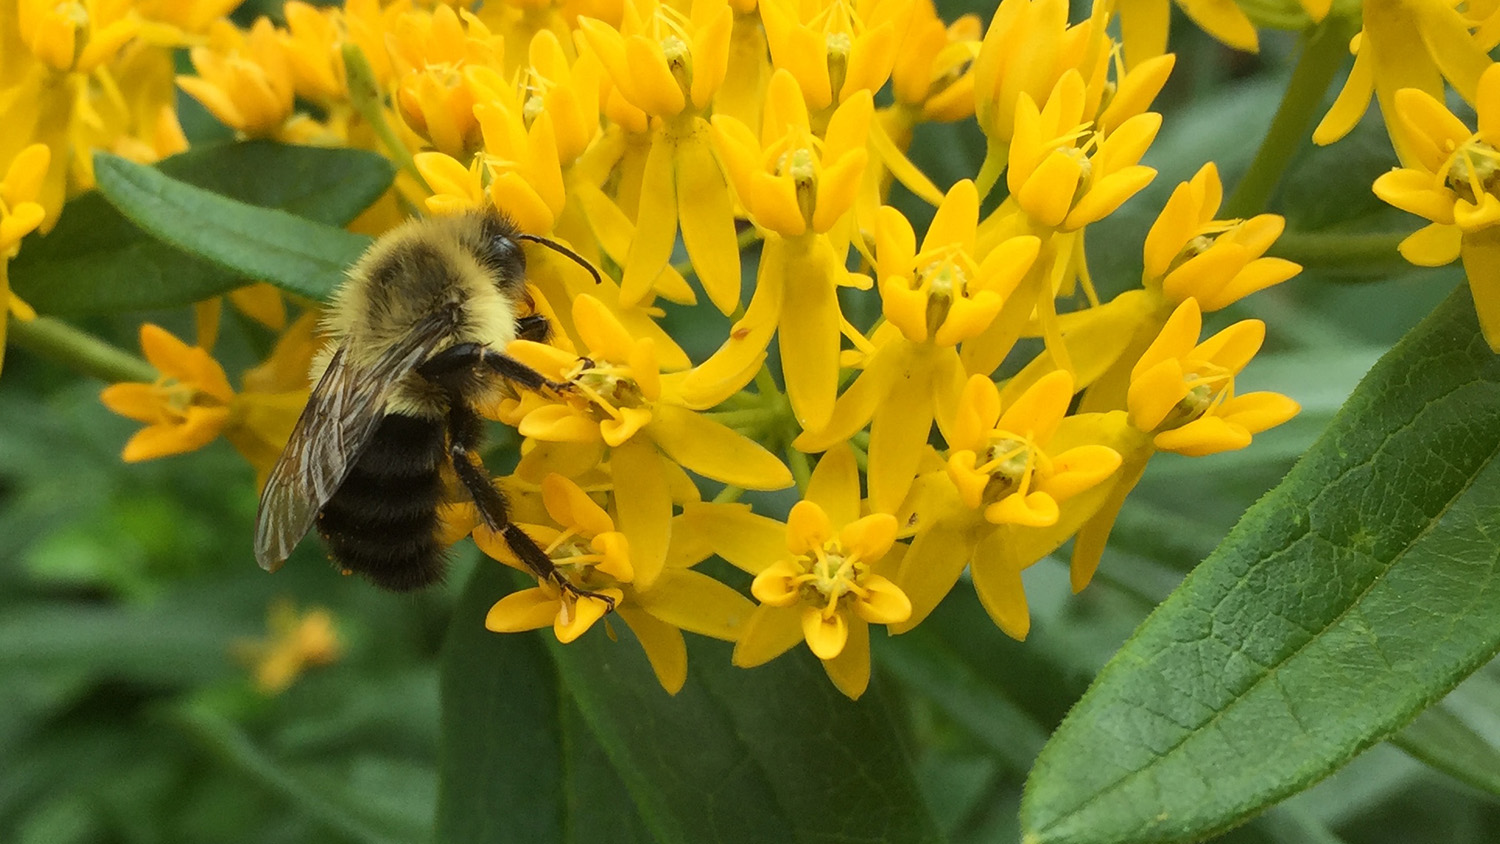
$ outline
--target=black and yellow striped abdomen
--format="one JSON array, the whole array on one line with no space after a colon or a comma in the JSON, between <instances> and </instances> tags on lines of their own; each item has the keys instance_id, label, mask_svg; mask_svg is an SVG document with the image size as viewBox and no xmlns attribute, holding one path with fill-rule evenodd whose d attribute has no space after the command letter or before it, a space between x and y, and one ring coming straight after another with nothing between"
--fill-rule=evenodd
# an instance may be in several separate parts
<instances>
[{"instance_id":1,"label":"black and yellow striped abdomen","mask_svg":"<svg viewBox=\"0 0 1500 844\"><path fill-rule=\"evenodd\" d=\"M345 480L319 513L316 525L337 565L366 577L383 588L399 591L416 589L441 580L446 566L444 550L437 537L438 522L437 511L444 492L440 468L446 459L445 426L442 421L392 413L384 417L374 435Z\"/></svg>"}]
</instances>

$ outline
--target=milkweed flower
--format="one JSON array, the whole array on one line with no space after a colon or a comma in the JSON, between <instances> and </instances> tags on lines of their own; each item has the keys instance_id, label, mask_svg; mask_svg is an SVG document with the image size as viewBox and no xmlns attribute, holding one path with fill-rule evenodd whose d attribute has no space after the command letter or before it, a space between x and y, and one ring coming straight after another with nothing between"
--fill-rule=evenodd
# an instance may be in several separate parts
<instances>
[{"instance_id":1,"label":"milkweed flower","mask_svg":"<svg viewBox=\"0 0 1500 844\"><path fill-rule=\"evenodd\" d=\"M916 4L910 0L881 0L857 4L848 0L761 0L759 5L774 68L792 74L813 112L822 112L862 91L872 94L883 86L895 65L898 44L907 31Z\"/></svg>"},{"instance_id":2,"label":"milkweed flower","mask_svg":"<svg viewBox=\"0 0 1500 844\"><path fill-rule=\"evenodd\" d=\"M570 385L555 401L524 405L517 427L521 435L545 442L570 443L602 452L606 446L620 525L633 538L635 581L641 588L650 588L665 563L670 536L672 467L678 465L710 478L749 489L780 489L792 485L791 473L770 451L730 429L687 408L680 400L679 378L662 376L651 340L632 337L616 317L596 298L581 295L573 302L573 319L583 343L578 355L544 344L517 339L507 348L510 354L554 381ZM720 401L744 382L725 390Z\"/></svg>"},{"instance_id":3,"label":"milkweed flower","mask_svg":"<svg viewBox=\"0 0 1500 844\"><path fill-rule=\"evenodd\" d=\"M464 70L471 66L497 65L503 52L503 39L495 35L467 9L456 12L450 6L438 4L431 12L415 11L400 15L387 39L395 81L394 103L405 124L443 153L464 160L479 144L479 126L474 112L475 96Z\"/></svg>"},{"instance_id":4,"label":"milkweed flower","mask_svg":"<svg viewBox=\"0 0 1500 844\"><path fill-rule=\"evenodd\" d=\"M308 668L332 664L342 658L344 647L330 611L319 606L300 611L289 600L277 600L269 607L267 620L268 634L264 639L235 642L234 649L237 655L250 664L255 685L262 694L277 695L290 687Z\"/></svg>"},{"instance_id":5,"label":"milkweed flower","mask_svg":"<svg viewBox=\"0 0 1500 844\"><path fill-rule=\"evenodd\" d=\"M1170 451L1193 458L1248 447L1254 435L1286 422L1300 411L1298 403L1286 396L1269 391L1235 394L1235 378L1260 349L1266 331L1260 320L1242 320L1199 343L1202 324L1200 306L1190 297L1175 309L1158 336L1132 367L1127 398L1127 417L1133 433L1123 451L1125 463L1104 504L1079 532L1070 569L1075 592L1085 586L1097 568L1107 537L1127 495L1141 478L1148 459L1157 451Z\"/></svg>"},{"instance_id":6,"label":"milkweed flower","mask_svg":"<svg viewBox=\"0 0 1500 844\"><path fill-rule=\"evenodd\" d=\"M177 85L197 100L224 124L250 137L274 137L293 114L295 87L291 64L284 42L268 18L259 18L247 33L243 33L226 20L217 21L209 30L209 45L193 47L190 54L197 76L177 76Z\"/></svg>"},{"instance_id":7,"label":"milkweed flower","mask_svg":"<svg viewBox=\"0 0 1500 844\"><path fill-rule=\"evenodd\" d=\"M35 56L56 70L86 74L113 59L120 49L135 36L141 27L141 20L132 7L132 0L72 0L62 3L45 0L17 0L16 22L21 40Z\"/></svg>"},{"instance_id":8,"label":"milkweed flower","mask_svg":"<svg viewBox=\"0 0 1500 844\"><path fill-rule=\"evenodd\" d=\"M816 452L843 441L868 423L871 427L868 467L869 498L874 511L894 513L907 494L935 419L945 435L951 433L966 375L955 345L984 331L998 315L1038 254L1039 240L1029 234L1009 239L985 255L976 249L979 197L972 181L962 180L949 190L918 249L911 225L895 208L881 207L876 232L876 267L885 318L896 331L886 331L856 381L838 399L827 428L799 435L795 447Z\"/></svg>"},{"instance_id":9,"label":"milkweed flower","mask_svg":"<svg viewBox=\"0 0 1500 844\"><path fill-rule=\"evenodd\" d=\"M741 505L704 504L691 506L684 514L685 530L696 533L700 543L755 577L750 589L760 603L748 620L732 656L736 665L749 668L772 660L804 641L820 660L834 685L849 698L858 698L867 688L870 674L869 625L905 621L911 609L908 599L891 580L901 549L896 543L897 521L891 514L860 515L859 475L852 451L842 446L826 453L814 470L804 498L794 505L785 523L753 514Z\"/></svg>"},{"instance_id":10,"label":"milkweed flower","mask_svg":"<svg viewBox=\"0 0 1500 844\"><path fill-rule=\"evenodd\" d=\"M688 379L687 386L694 391L758 364L773 335L778 333L789 399L804 428L822 428L832 411L836 388L842 317L835 294L839 284L857 284L843 266L840 249L830 235L853 208L866 160L866 137L873 114L873 102L867 91L857 94L835 109L821 138L813 132L809 108L795 79L786 70L777 70L769 84L760 141L737 119L716 114L713 125L718 148L742 203L756 224L767 231L756 288L743 318L731 329L730 338ZM699 396L694 406L712 406Z\"/></svg>"},{"instance_id":11,"label":"milkweed flower","mask_svg":"<svg viewBox=\"0 0 1500 844\"><path fill-rule=\"evenodd\" d=\"M542 481L540 493L546 513L557 526L522 524L516 526L537 542L568 582L578 589L613 599L615 613L636 634L661 685L674 695L685 683L687 653L681 629L733 641L750 617L751 603L732 589L689 568L692 561L678 560L661 572L652 590L639 588L631 561L631 544L627 535L617 530L613 518L578 485L560 475L551 473ZM581 598L544 579L538 586L507 595L492 606L485 620L486 628L495 632L517 632L551 626L558 640L566 644L578 639L610 609L606 601L590 596ZM482 525L474 529L474 541L488 556L531 575L497 533Z\"/></svg>"},{"instance_id":12,"label":"milkweed flower","mask_svg":"<svg viewBox=\"0 0 1500 844\"><path fill-rule=\"evenodd\" d=\"M650 148L644 163L635 218L637 228L621 281L623 302L629 307L643 301L669 262L678 229L710 300L726 315L738 305L740 285L739 254L733 222L733 207L722 170L713 153L704 113L726 76L733 13L726 0L694 0L687 16L659 0L627 1L620 29L588 16L579 19L580 38L594 52L619 95L651 119Z\"/></svg>"},{"instance_id":13,"label":"milkweed flower","mask_svg":"<svg viewBox=\"0 0 1500 844\"><path fill-rule=\"evenodd\" d=\"M1343 88L1313 134L1314 143L1328 145L1347 135L1366 111L1373 95L1378 99L1392 142L1404 166L1410 166L1421 139L1405 137L1393 116L1401 109L1395 98L1399 90L1413 87L1441 101L1445 79L1465 101L1478 106L1480 77L1491 64L1485 46L1455 5L1441 0L1366 0L1360 5L1363 30L1350 41L1356 59Z\"/></svg>"},{"instance_id":14,"label":"milkweed flower","mask_svg":"<svg viewBox=\"0 0 1500 844\"><path fill-rule=\"evenodd\" d=\"M1492 64L1481 77L1477 96L1478 130L1472 132L1437 99L1413 87L1395 93L1395 118L1409 142L1407 165L1378 177L1372 187L1377 196L1391 205L1428 219L1430 223L1400 243L1401 255L1418 266L1442 266L1461 256L1483 333L1491 348L1500 353L1500 224L1500 186L1495 174L1500 173L1500 64Z\"/></svg>"},{"instance_id":15,"label":"milkweed flower","mask_svg":"<svg viewBox=\"0 0 1500 844\"><path fill-rule=\"evenodd\" d=\"M1008 406L1002 406L998 390L986 375L972 375L965 385L944 471L926 475L915 488L907 519L917 524L916 534L899 570L896 581L912 600L912 617L892 629L899 633L912 628L930 613L968 565L977 594L997 625L1014 638L1024 638L1029 628L1029 616L1019 572L1062 544L1097 507L1096 499L1082 494L1097 488L1120 467L1120 453L1109 444L1118 441L1122 422L1117 414L1066 414L1074 392L1071 376L1061 370L1046 375Z\"/></svg>"}]
</instances>

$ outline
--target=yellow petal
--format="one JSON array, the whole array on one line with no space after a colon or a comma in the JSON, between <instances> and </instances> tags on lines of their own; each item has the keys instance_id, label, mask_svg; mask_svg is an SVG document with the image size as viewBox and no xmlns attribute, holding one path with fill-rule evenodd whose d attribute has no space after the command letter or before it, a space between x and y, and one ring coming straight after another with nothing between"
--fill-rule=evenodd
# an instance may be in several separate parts
<instances>
[{"instance_id":1,"label":"yellow petal","mask_svg":"<svg viewBox=\"0 0 1500 844\"><path fill-rule=\"evenodd\" d=\"M754 667L765 663L781 655L804 640L800 611L795 608L780 608L762 604L753 612L734 649L732 659L734 665L744 668Z\"/></svg>"},{"instance_id":2,"label":"yellow petal","mask_svg":"<svg viewBox=\"0 0 1500 844\"><path fill-rule=\"evenodd\" d=\"M606 512L572 481L558 474L553 473L544 478L541 485L542 498L548 513L559 524L567 528L581 531L586 536L592 537L614 531L614 525Z\"/></svg>"},{"instance_id":3,"label":"yellow petal","mask_svg":"<svg viewBox=\"0 0 1500 844\"><path fill-rule=\"evenodd\" d=\"M738 638L755 609L754 605L736 590L708 576L695 571L669 569L664 571L650 589L636 592L636 604L659 619L681 629L732 642Z\"/></svg>"},{"instance_id":4,"label":"yellow petal","mask_svg":"<svg viewBox=\"0 0 1500 844\"><path fill-rule=\"evenodd\" d=\"M145 428L133 435L122 452L122 459L126 462L136 462L193 451L206 445L217 437L229 420L229 409L225 407L190 407L186 413L186 418L181 424L171 425L160 424Z\"/></svg>"},{"instance_id":5,"label":"yellow petal","mask_svg":"<svg viewBox=\"0 0 1500 844\"><path fill-rule=\"evenodd\" d=\"M1492 350L1500 350L1500 229L1493 228L1464 238L1462 249L1463 262L1482 331Z\"/></svg>"},{"instance_id":6,"label":"yellow petal","mask_svg":"<svg viewBox=\"0 0 1500 844\"><path fill-rule=\"evenodd\" d=\"M621 606L615 610L640 643L659 682L669 695L675 695L685 684L687 673L687 653L684 638L677 628L633 607Z\"/></svg>"},{"instance_id":7,"label":"yellow petal","mask_svg":"<svg viewBox=\"0 0 1500 844\"><path fill-rule=\"evenodd\" d=\"M710 478L747 489L768 490L782 489L793 485L793 476L782 461L762 446L716 421L697 413L674 405L660 404L655 407L655 415L648 429L653 439L666 455L687 469Z\"/></svg>"},{"instance_id":8,"label":"yellow petal","mask_svg":"<svg viewBox=\"0 0 1500 844\"><path fill-rule=\"evenodd\" d=\"M1158 433L1152 442L1159 450L1176 452L1193 458L1246 447L1251 443L1251 434L1242 427L1231 423L1217 416L1204 416L1178 428Z\"/></svg>"},{"instance_id":9,"label":"yellow petal","mask_svg":"<svg viewBox=\"0 0 1500 844\"><path fill-rule=\"evenodd\" d=\"M867 475L871 506L874 511L893 513L900 505L917 473L917 468L932 427L933 408L930 396L932 386L929 369L922 367L907 371L903 391L907 401L886 401L876 408L872 418L868 451Z\"/></svg>"},{"instance_id":10,"label":"yellow petal","mask_svg":"<svg viewBox=\"0 0 1500 844\"><path fill-rule=\"evenodd\" d=\"M641 303L649 293L653 282L669 263L677 229L677 201L674 166L675 145L657 134L647 155L641 187L636 236L632 243L621 284L621 302L627 307L633 307Z\"/></svg>"},{"instance_id":11,"label":"yellow petal","mask_svg":"<svg viewBox=\"0 0 1500 844\"><path fill-rule=\"evenodd\" d=\"M815 502L803 500L796 503L789 512L786 524L786 550L794 556L799 556L820 548L834 536L834 529L826 512Z\"/></svg>"},{"instance_id":12,"label":"yellow petal","mask_svg":"<svg viewBox=\"0 0 1500 844\"><path fill-rule=\"evenodd\" d=\"M908 620L890 625L893 633L902 633L911 629L925 619L952 588L970 559L978 540L972 531L957 523L939 521L926 530L919 531L902 561L896 582L912 604L912 612Z\"/></svg>"},{"instance_id":13,"label":"yellow petal","mask_svg":"<svg viewBox=\"0 0 1500 844\"><path fill-rule=\"evenodd\" d=\"M1029 632L1030 618L1020 569L1006 547L1006 536L1004 532L996 532L978 546L971 569L975 590L987 612L1004 633L1023 642Z\"/></svg>"},{"instance_id":14,"label":"yellow petal","mask_svg":"<svg viewBox=\"0 0 1500 844\"><path fill-rule=\"evenodd\" d=\"M636 587L641 590L649 589L661 572L665 563L670 536L672 513L671 495L661 457L654 446L637 438L621 444L612 450L609 461L614 487L618 529L630 538Z\"/></svg>"},{"instance_id":15,"label":"yellow petal","mask_svg":"<svg viewBox=\"0 0 1500 844\"><path fill-rule=\"evenodd\" d=\"M795 415L801 428L815 430L824 427L831 417L837 390L841 316L836 294L834 272L842 273L842 268L833 265L831 251L826 244L804 259L788 266L779 331L779 343L787 392Z\"/></svg>"},{"instance_id":16,"label":"yellow petal","mask_svg":"<svg viewBox=\"0 0 1500 844\"><path fill-rule=\"evenodd\" d=\"M539 629L553 624L560 605L559 597L539 587L535 587L507 595L491 607L486 616L485 628L493 632L506 633Z\"/></svg>"},{"instance_id":17,"label":"yellow petal","mask_svg":"<svg viewBox=\"0 0 1500 844\"><path fill-rule=\"evenodd\" d=\"M1403 240L1398 248L1403 258L1418 266L1434 267L1446 265L1459 257L1463 240L1463 232L1459 227L1435 222L1418 230Z\"/></svg>"},{"instance_id":18,"label":"yellow petal","mask_svg":"<svg viewBox=\"0 0 1500 844\"><path fill-rule=\"evenodd\" d=\"M752 583L751 588L752 594L760 603L776 607L791 607L801 602L801 589L798 579L804 573L801 567L789 560L781 560L757 574Z\"/></svg>"},{"instance_id":19,"label":"yellow petal","mask_svg":"<svg viewBox=\"0 0 1500 844\"><path fill-rule=\"evenodd\" d=\"M886 513L875 513L857 520L842 528L839 535L839 541L846 553L871 562L881 559L889 552L895 542L898 526L894 516Z\"/></svg>"},{"instance_id":20,"label":"yellow petal","mask_svg":"<svg viewBox=\"0 0 1500 844\"><path fill-rule=\"evenodd\" d=\"M572 643L608 612L611 604L602 597L584 596L571 603L567 598L562 600L553 621L554 634L562 644ZM613 588L606 588L598 591L599 595L613 599L613 604L617 606L623 601L623 594L621 590Z\"/></svg>"},{"instance_id":21,"label":"yellow petal","mask_svg":"<svg viewBox=\"0 0 1500 844\"><path fill-rule=\"evenodd\" d=\"M889 580L878 575L867 575L860 584L867 592L854 603L854 609L859 617L870 623L889 624L905 621L911 616L911 604L905 593Z\"/></svg>"},{"instance_id":22,"label":"yellow petal","mask_svg":"<svg viewBox=\"0 0 1500 844\"><path fill-rule=\"evenodd\" d=\"M709 298L722 313L728 314L740 304L740 259L730 195L723 173L707 142L707 124L698 119L699 130L678 146L677 167L679 214L684 244Z\"/></svg>"},{"instance_id":23,"label":"yellow petal","mask_svg":"<svg viewBox=\"0 0 1500 844\"><path fill-rule=\"evenodd\" d=\"M852 700L857 700L867 688L870 676L870 650L868 624L861 619L856 618L848 620L848 631L845 643L837 656L822 661L825 671L838 690Z\"/></svg>"},{"instance_id":24,"label":"yellow petal","mask_svg":"<svg viewBox=\"0 0 1500 844\"><path fill-rule=\"evenodd\" d=\"M1013 493L990 505L985 508L985 519L991 523L999 525L1011 524L1029 527L1047 527L1056 524L1060 512L1056 500L1049 494L1042 492L1033 492L1028 494Z\"/></svg>"}]
</instances>

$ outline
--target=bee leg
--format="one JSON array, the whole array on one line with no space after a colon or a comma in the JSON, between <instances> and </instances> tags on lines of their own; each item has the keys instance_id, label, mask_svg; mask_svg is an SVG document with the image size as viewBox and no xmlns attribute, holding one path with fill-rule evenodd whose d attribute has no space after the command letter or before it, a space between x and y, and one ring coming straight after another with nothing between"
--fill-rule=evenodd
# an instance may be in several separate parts
<instances>
[{"instance_id":1,"label":"bee leg","mask_svg":"<svg viewBox=\"0 0 1500 844\"><path fill-rule=\"evenodd\" d=\"M479 343L461 343L450 347L430 357L415 369L424 377L441 385L445 383L445 376L470 369L479 363L502 377L529 389L536 390L545 387L555 392L562 392L572 388L567 382L553 381L521 361Z\"/></svg>"},{"instance_id":2,"label":"bee leg","mask_svg":"<svg viewBox=\"0 0 1500 844\"><path fill-rule=\"evenodd\" d=\"M510 549L537 577L546 579L575 598L586 597L598 598L606 603L609 611L614 610L614 599L609 596L580 589L567 579L535 541L512 523L509 516L509 503L503 493L495 487L488 473L472 450L479 445L482 423L478 416L454 389L443 383L442 378L435 381L450 391L449 434L449 455L456 474L474 501L481 519L492 530L500 534Z\"/></svg>"},{"instance_id":3,"label":"bee leg","mask_svg":"<svg viewBox=\"0 0 1500 844\"><path fill-rule=\"evenodd\" d=\"M537 342L545 342L551 334L551 324L547 317L541 314L532 314L516 319L516 338Z\"/></svg>"}]
</instances>

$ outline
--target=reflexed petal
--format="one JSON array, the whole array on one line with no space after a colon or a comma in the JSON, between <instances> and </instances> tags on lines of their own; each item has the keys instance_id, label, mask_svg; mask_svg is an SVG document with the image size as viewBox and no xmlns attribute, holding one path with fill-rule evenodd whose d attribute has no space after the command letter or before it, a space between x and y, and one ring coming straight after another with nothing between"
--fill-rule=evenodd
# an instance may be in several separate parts
<instances>
[{"instance_id":1,"label":"reflexed petal","mask_svg":"<svg viewBox=\"0 0 1500 844\"><path fill-rule=\"evenodd\" d=\"M800 602L801 591L798 579L804 573L801 567L789 560L782 560L765 569L756 576L751 587L752 595L763 604L778 607L790 607Z\"/></svg>"},{"instance_id":2,"label":"reflexed petal","mask_svg":"<svg viewBox=\"0 0 1500 844\"><path fill-rule=\"evenodd\" d=\"M845 443L830 448L818 462L812 473L804 499L818 505L827 516L832 529L841 529L859 519L860 485L859 472L853 452Z\"/></svg>"},{"instance_id":3,"label":"reflexed petal","mask_svg":"<svg viewBox=\"0 0 1500 844\"><path fill-rule=\"evenodd\" d=\"M821 659L828 660L838 656L848 640L849 630L848 621L841 610L825 617L821 608L813 607L805 607L800 611L803 635L813 653Z\"/></svg>"},{"instance_id":4,"label":"reflexed petal","mask_svg":"<svg viewBox=\"0 0 1500 844\"><path fill-rule=\"evenodd\" d=\"M860 619L849 619L849 627L845 644L836 658L822 660L822 664L828 676L838 690L852 700L857 700L867 688L870 676L870 649L868 624Z\"/></svg>"},{"instance_id":5,"label":"reflexed petal","mask_svg":"<svg viewBox=\"0 0 1500 844\"><path fill-rule=\"evenodd\" d=\"M1492 229L1464 238L1462 250L1463 261L1482 332L1493 351L1500 352L1500 229Z\"/></svg>"},{"instance_id":6,"label":"reflexed petal","mask_svg":"<svg viewBox=\"0 0 1500 844\"><path fill-rule=\"evenodd\" d=\"M826 426L830 418L837 391L841 316L836 296L834 271L842 275L842 267L835 267L831 262L830 248L825 243L811 255L787 266L788 278L782 283L786 285L778 336L787 394L801 428L815 430Z\"/></svg>"},{"instance_id":7,"label":"reflexed petal","mask_svg":"<svg viewBox=\"0 0 1500 844\"><path fill-rule=\"evenodd\" d=\"M866 575L861 582L861 586L866 590L866 594L858 599L853 606L858 616L869 623L890 624L907 620L911 613L911 603L904 593L891 581L878 575Z\"/></svg>"},{"instance_id":8,"label":"reflexed petal","mask_svg":"<svg viewBox=\"0 0 1500 844\"><path fill-rule=\"evenodd\" d=\"M681 629L732 642L737 639L754 611L755 605L734 589L706 575L690 570L665 570L649 590L636 592L635 603L659 619Z\"/></svg>"},{"instance_id":9,"label":"reflexed petal","mask_svg":"<svg viewBox=\"0 0 1500 844\"><path fill-rule=\"evenodd\" d=\"M754 667L765 663L781 655L804 640L800 611L795 608L780 608L762 604L753 612L734 649L732 659L734 665L744 668Z\"/></svg>"},{"instance_id":10,"label":"reflexed petal","mask_svg":"<svg viewBox=\"0 0 1500 844\"><path fill-rule=\"evenodd\" d=\"M868 423L877 405L888 398L894 377L898 376L912 348L909 344L886 343L878 347L875 356L866 361L866 369L838 399L827 427L817 432L805 431L794 440L793 445L800 450L809 453L824 451L847 440Z\"/></svg>"},{"instance_id":11,"label":"reflexed petal","mask_svg":"<svg viewBox=\"0 0 1500 844\"><path fill-rule=\"evenodd\" d=\"M630 249L621 283L621 302L628 307L633 307L641 303L649 293L652 283L669 263L677 229L677 198L675 182L675 144L657 134L648 153L642 178L639 207L636 218L638 228Z\"/></svg>"},{"instance_id":12,"label":"reflexed petal","mask_svg":"<svg viewBox=\"0 0 1500 844\"><path fill-rule=\"evenodd\" d=\"M739 247L736 238L732 203L724 175L708 144L708 125L699 118L697 131L678 145L677 168L679 216L684 244L709 298L722 313L728 314L739 305L741 275Z\"/></svg>"},{"instance_id":13,"label":"reflexed petal","mask_svg":"<svg viewBox=\"0 0 1500 844\"><path fill-rule=\"evenodd\" d=\"M506 633L538 629L553 624L560 606L559 598L540 587L533 587L506 596L492 606L486 615L485 628L493 632Z\"/></svg>"},{"instance_id":14,"label":"reflexed petal","mask_svg":"<svg viewBox=\"0 0 1500 844\"><path fill-rule=\"evenodd\" d=\"M892 513L899 507L916 475L919 462L931 431L933 416L931 371L924 365L921 369L906 371L907 379L900 394L876 407L871 424L867 466L867 480L871 506L874 511Z\"/></svg>"},{"instance_id":15,"label":"reflexed petal","mask_svg":"<svg viewBox=\"0 0 1500 844\"><path fill-rule=\"evenodd\" d=\"M834 536L834 529L826 512L815 502L803 500L796 503L789 512L786 524L786 548L792 555L799 556L820 548Z\"/></svg>"},{"instance_id":16,"label":"reflexed petal","mask_svg":"<svg viewBox=\"0 0 1500 844\"><path fill-rule=\"evenodd\" d=\"M655 415L648 428L648 433L666 455L687 469L710 478L747 489L768 490L782 489L793 485L792 475L783 462L762 446L718 422L695 412L671 404L660 404L655 407Z\"/></svg>"},{"instance_id":17,"label":"reflexed petal","mask_svg":"<svg viewBox=\"0 0 1500 844\"><path fill-rule=\"evenodd\" d=\"M987 612L1004 633L1023 642L1029 632L1030 618L1020 568L1012 558L1006 546L1006 532L996 532L979 545L971 570L975 590Z\"/></svg>"},{"instance_id":18,"label":"reflexed petal","mask_svg":"<svg viewBox=\"0 0 1500 844\"><path fill-rule=\"evenodd\" d=\"M1258 52L1258 34L1248 16L1232 0L1183 0L1178 4L1198 26L1226 45L1247 52Z\"/></svg>"},{"instance_id":19,"label":"reflexed petal","mask_svg":"<svg viewBox=\"0 0 1500 844\"><path fill-rule=\"evenodd\" d=\"M661 572L665 562L671 527L672 501L661 457L651 443L633 439L613 449L609 461L615 488L614 500L617 513L617 528L628 536L631 544L636 587L641 590L649 589Z\"/></svg>"},{"instance_id":20,"label":"reflexed petal","mask_svg":"<svg viewBox=\"0 0 1500 844\"><path fill-rule=\"evenodd\" d=\"M1346 136L1368 110L1374 91L1375 62L1369 50L1358 51L1348 77L1333 104L1314 130L1312 138L1315 144L1328 145Z\"/></svg>"},{"instance_id":21,"label":"reflexed petal","mask_svg":"<svg viewBox=\"0 0 1500 844\"><path fill-rule=\"evenodd\" d=\"M647 613L629 606L617 607L616 612L637 638L659 682L668 694L675 695L685 684L687 673L687 653L684 638L680 630L670 624L659 620Z\"/></svg>"},{"instance_id":22,"label":"reflexed petal","mask_svg":"<svg viewBox=\"0 0 1500 844\"><path fill-rule=\"evenodd\" d=\"M674 528L674 538L678 531L686 531L706 539L713 551L733 565L753 575L787 556L787 527L784 523L753 513L747 504L690 504L685 507Z\"/></svg>"},{"instance_id":23,"label":"reflexed petal","mask_svg":"<svg viewBox=\"0 0 1500 844\"><path fill-rule=\"evenodd\" d=\"M911 629L924 620L953 587L969 560L977 541L971 530L960 524L939 521L931 527L918 533L902 561L896 581L911 603L913 612L907 620L890 625L893 633L902 633Z\"/></svg>"}]
</instances>

